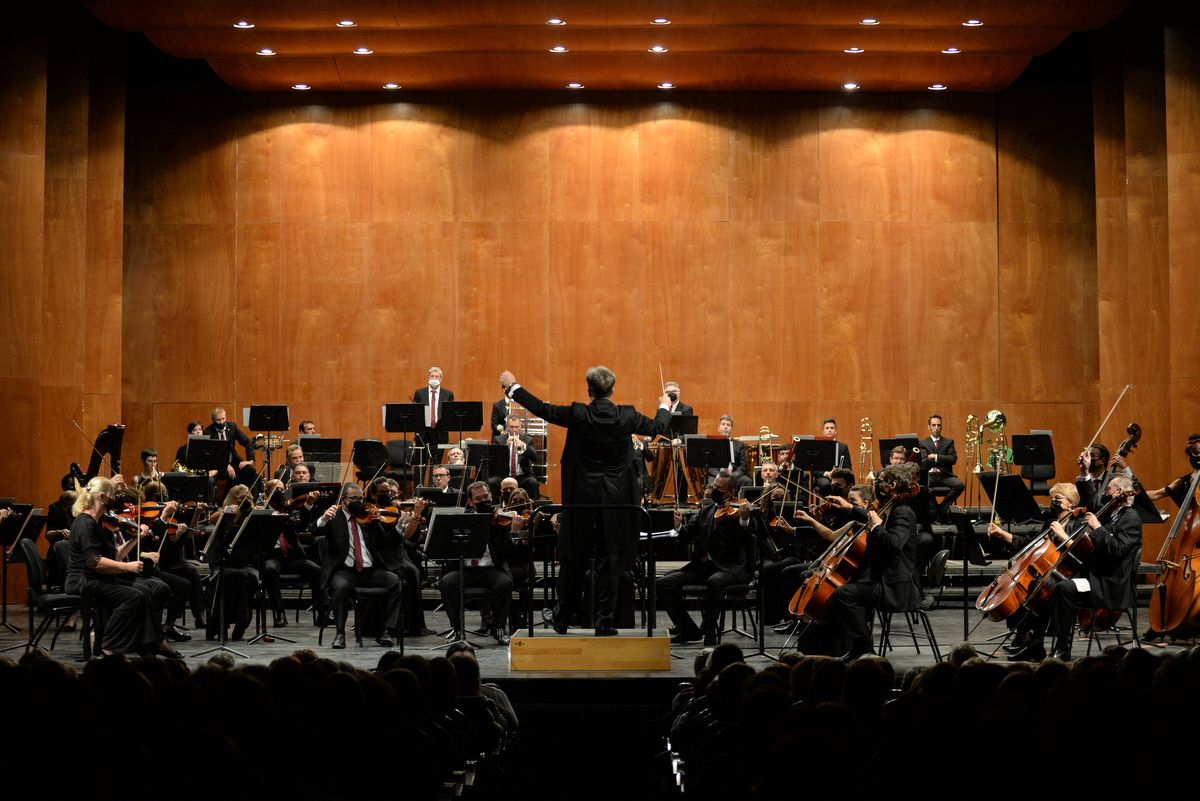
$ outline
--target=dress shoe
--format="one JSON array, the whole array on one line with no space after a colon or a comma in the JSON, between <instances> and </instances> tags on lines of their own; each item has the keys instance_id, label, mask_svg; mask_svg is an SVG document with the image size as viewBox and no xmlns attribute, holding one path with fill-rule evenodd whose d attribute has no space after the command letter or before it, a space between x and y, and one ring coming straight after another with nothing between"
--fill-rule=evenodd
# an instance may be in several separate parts
<instances>
[{"instance_id":1,"label":"dress shoe","mask_svg":"<svg viewBox=\"0 0 1200 801\"><path fill-rule=\"evenodd\" d=\"M393 640L389 637L385 635L382 635L376 638L376 643L382 647L387 648L392 648L395 644Z\"/></svg>"},{"instance_id":2,"label":"dress shoe","mask_svg":"<svg viewBox=\"0 0 1200 801\"><path fill-rule=\"evenodd\" d=\"M503 646L510 644L510 636L504 631L500 629L494 629L492 635L498 643Z\"/></svg>"},{"instance_id":3,"label":"dress shoe","mask_svg":"<svg viewBox=\"0 0 1200 801\"><path fill-rule=\"evenodd\" d=\"M1051 655L1052 658L1065 662L1072 661L1070 640L1066 640L1065 642L1055 641Z\"/></svg>"},{"instance_id":4,"label":"dress shoe","mask_svg":"<svg viewBox=\"0 0 1200 801\"><path fill-rule=\"evenodd\" d=\"M286 613L279 613L274 616L274 621L273 623L274 627L279 628L286 627L288 624Z\"/></svg>"},{"instance_id":5,"label":"dress shoe","mask_svg":"<svg viewBox=\"0 0 1200 801\"><path fill-rule=\"evenodd\" d=\"M568 627L566 624L562 624L557 620L553 609L547 608L543 610L542 615L544 622L549 623L556 634L564 635L568 633Z\"/></svg>"},{"instance_id":6,"label":"dress shoe","mask_svg":"<svg viewBox=\"0 0 1200 801\"><path fill-rule=\"evenodd\" d=\"M239 641L243 640L246 629L246 624L236 624L233 628L230 639L234 641Z\"/></svg>"},{"instance_id":7,"label":"dress shoe","mask_svg":"<svg viewBox=\"0 0 1200 801\"><path fill-rule=\"evenodd\" d=\"M421 637L434 635L437 632L423 627L418 629L413 629L405 632L405 637Z\"/></svg>"},{"instance_id":8,"label":"dress shoe","mask_svg":"<svg viewBox=\"0 0 1200 801\"><path fill-rule=\"evenodd\" d=\"M155 655L166 659L175 660L183 660L184 658L182 653L170 647L163 643Z\"/></svg>"},{"instance_id":9,"label":"dress shoe","mask_svg":"<svg viewBox=\"0 0 1200 801\"><path fill-rule=\"evenodd\" d=\"M346 642L344 633L336 633L333 639L331 647L334 649L346 649Z\"/></svg>"},{"instance_id":10,"label":"dress shoe","mask_svg":"<svg viewBox=\"0 0 1200 801\"><path fill-rule=\"evenodd\" d=\"M191 635L173 626L164 629L163 635L165 640L173 642L184 642L189 641L192 639Z\"/></svg>"},{"instance_id":11,"label":"dress shoe","mask_svg":"<svg viewBox=\"0 0 1200 801\"><path fill-rule=\"evenodd\" d=\"M594 635L598 637L617 636L619 632L617 628L611 627L596 627Z\"/></svg>"},{"instance_id":12,"label":"dress shoe","mask_svg":"<svg viewBox=\"0 0 1200 801\"><path fill-rule=\"evenodd\" d=\"M1007 656L1008 661L1024 661L1039 662L1045 659L1046 655L1044 647L1040 641L1035 641L1030 643L1018 651Z\"/></svg>"},{"instance_id":13,"label":"dress shoe","mask_svg":"<svg viewBox=\"0 0 1200 801\"><path fill-rule=\"evenodd\" d=\"M670 638L671 644L683 644L697 642L703 640L703 635L699 630L691 632L679 632Z\"/></svg>"},{"instance_id":14,"label":"dress shoe","mask_svg":"<svg viewBox=\"0 0 1200 801\"><path fill-rule=\"evenodd\" d=\"M206 629L208 625L205 619L199 618L194 619L193 628L196 629Z\"/></svg>"}]
</instances>

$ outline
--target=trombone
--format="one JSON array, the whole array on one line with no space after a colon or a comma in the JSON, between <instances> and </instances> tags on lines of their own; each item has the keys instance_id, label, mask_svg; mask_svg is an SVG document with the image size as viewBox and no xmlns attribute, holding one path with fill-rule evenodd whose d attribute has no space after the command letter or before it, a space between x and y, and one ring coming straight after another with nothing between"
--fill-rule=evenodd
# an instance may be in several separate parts
<instances>
[{"instance_id":1,"label":"trombone","mask_svg":"<svg viewBox=\"0 0 1200 801\"><path fill-rule=\"evenodd\" d=\"M860 421L860 459L858 480L861 485L874 481L873 464L873 423L869 417L863 417Z\"/></svg>"}]
</instances>

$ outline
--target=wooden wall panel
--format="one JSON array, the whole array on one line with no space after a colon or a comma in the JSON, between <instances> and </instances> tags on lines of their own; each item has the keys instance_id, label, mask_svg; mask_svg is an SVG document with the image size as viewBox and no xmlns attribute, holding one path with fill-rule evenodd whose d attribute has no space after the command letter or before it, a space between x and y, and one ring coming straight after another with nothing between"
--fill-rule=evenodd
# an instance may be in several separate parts
<instances>
[{"instance_id":1,"label":"wooden wall panel","mask_svg":"<svg viewBox=\"0 0 1200 801\"><path fill-rule=\"evenodd\" d=\"M818 175L814 167L818 162L818 110L816 106L796 102L792 96L781 96L773 114L758 113L763 101L758 95L730 100L722 121L731 131L730 219L738 221L815 221L818 217Z\"/></svg>"},{"instance_id":2,"label":"wooden wall panel","mask_svg":"<svg viewBox=\"0 0 1200 801\"><path fill-rule=\"evenodd\" d=\"M282 131L288 120L287 109L258 109L242 117L237 124L236 173L235 197L237 221L240 225L282 221L284 183L281 179L282 149L285 137Z\"/></svg>"},{"instance_id":3,"label":"wooden wall panel","mask_svg":"<svg viewBox=\"0 0 1200 801\"><path fill-rule=\"evenodd\" d=\"M419 106L407 103L377 105L371 109L371 175L381 179L371 181L372 219L376 221L441 221L454 219L455 199L455 172L459 159L460 137L456 128L457 111L447 106Z\"/></svg>"},{"instance_id":4,"label":"wooden wall panel","mask_svg":"<svg viewBox=\"0 0 1200 801\"><path fill-rule=\"evenodd\" d=\"M236 227L235 279L236 296L233 322L237 337L235 357L238 396L262 403L287 401L280 395L285 373L292 367L282 361L282 341L293 339L299 332L301 309L297 305L297 293L304 290L294 284L308 284L310 281L289 281L298 271L284 271L282 248L283 226L271 223L240 225Z\"/></svg>"},{"instance_id":5,"label":"wooden wall panel","mask_svg":"<svg viewBox=\"0 0 1200 801\"><path fill-rule=\"evenodd\" d=\"M495 101L483 105L489 113L466 115L460 119L459 144L456 161L453 165L455 212L457 220L471 222L520 221L545 221L547 214L549 137L547 127L547 111L537 107L526 108L518 104L510 109Z\"/></svg>"},{"instance_id":6,"label":"wooden wall panel","mask_svg":"<svg viewBox=\"0 0 1200 801\"><path fill-rule=\"evenodd\" d=\"M370 138L364 134L369 118L367 109L310 105L290 109L289 122L279 128L279 179L282 192L281 216L284 221L293 224L308 224L318 222L358 222L370 218Z\"/></svg>"},{"instance_id":7,"label":"wooden wall panel","mask_svg":"<svg viewBox=\"0 0 1200 801\"><path fill-rule=\"evenodd\" d=\"M561 109L548 135L549 216L553 221L629 221L638 219L640 212L640 151L642 126L637 110L626 106L572 104Z\"/></svg>"},{"instance_id":8,"label":"wooden wall panel","mask_svg":"<svg viewBox=\"0 0 1200 801\"><path fill-rule=\"evenodd\" d=\"M912 166L911 204L913 220L936 222L994 222L996 218L996 184L995 121L992 104L987 98L955 98L944 107L916 109L906 114L912 129L903 136Z\"/></svg>"},{"instance_id":9,"label":"wooden wall panel","mask_svg":"<svg viewBox=\"0 0 1200 801\"><path fill-rule=\"evenodd\" d=\"M639 142L639 166L641 219L656 222L729 220L730 132L721 125L719 113L706 106L684 106L667 102L648 107L643 114Z\"/></svg>"},{"instance_id":10,"label":"wooden wall panel","mask_svg":"<svg viewBox=\"0 0 1200 801\"><path fill-rule=\"evenodd\" d=\"M911 124L909 115L891 108L872 108L849 104L822 108L820 112L820 147L819 176L820 217L822 221L908 221L912 219L913 153L907 137Z\"/></svg>"}]
</instances>

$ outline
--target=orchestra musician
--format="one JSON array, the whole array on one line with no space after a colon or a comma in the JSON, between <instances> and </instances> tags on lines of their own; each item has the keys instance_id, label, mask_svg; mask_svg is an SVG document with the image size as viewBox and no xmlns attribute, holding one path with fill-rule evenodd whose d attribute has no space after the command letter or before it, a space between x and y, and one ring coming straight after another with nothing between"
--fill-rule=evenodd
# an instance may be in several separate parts
<instances>
[{"instance_id":1,"label":"orchestra musician","mask_svg":"<svg viewBox=\"0 0 1200 801\"><path fill-rule=\"evenodd\" d=\"M519 385L511 372L506 371L499 377L509 396L538 417L568 430L561 458L564 504L636 504L638 487L632 464L631 433L652 437L667 432L672 401L665 392L658 400L659 407L654 419L647 418L631 406L614 404L611 398L617 377L605 366L590 367L585 376L590 402L559 406L546 404ZM615 635L614 608L620 589L621 575L633 567L639 529L637 512L615 509L566 511L561 522L558 552L561 563L559 578L559 606L551 617L555 631L564 634L579 603L583 579L590 558L596 554L595 632L597 636Z\"/></svg>"},{"instance_id":2,"label":"orchestra musician","mask_svg":"<svg viewBox=\"0 0 1200 801\"><path fill-rule=\"evenodd\" d=\"M198 570L184 559L183 538L188 529L187 524L173 520L179 511L179 504L169 499L165 485L158 480L144 482L140 489L142 504L162 504L162 508L155 519L149 524L149 533L158 544L156 550L148 552L143 544L143 556L152 559L143 571L143 575L161 580L168 585L171 593L166 605L166 621L163 629L164 637L170 641L179 642L191 640L191 636L176 627L176 622L190 599L194 613L199 621L204 621L202 587ZM175 533L169 533L169 525L175 523Z\"/></svg>"},{"instance_id":3,"label":"orchestra musician","mask_svg":"<svg viewBox=\"0 0 1200 801\"><path fill-rule=\"evenodd\" d=\"M946 520L948 511L965 489L965 483L954 474L954 466L957 461L957 455L953 439L942 436L942 416L936 413L929 416L927 422L930 435L919 442L922 468L927 471L927 486L931 489L944 487L950 491L939 505L935 497L931 497L931 502L939 520Z\"/></svg>"},{"instance_id":4,"label":"orchestra musician","mask_svg":"<svg viewBox=\"0 0 1200 801\"><path fill-rule=\"evenodd\" d=\"M328 588L332 601L335 629L332 648L345 649L345 626L349 611L353 589L362 586L382 587L387 590L386 603L385 631L375 639L378 645L387 648L393 647L395 641L388 635L398 630L401 610L401 582L399 576L382 565L377 555L384 539L387 535L379 522L368 519L362 489L352 482L343 485L341 502L330 506L318 519L316 525L328 538L328 559L322 568L322 585Z\"/></svg>"},{"instance_id":5,"label":"orchestra musician","mask_svg":"<svg viewBox=\"0 0 1200 801\"><path fill-rule=\"evenodd\" d=\"M502 387L502 398L492 404L490 420L490 430L495 434L502 434L506 431L507 421L512 412L512 402L504 395Z\"/></svg>"},{"instance_id":6,"label":"orchestra musician","mask_svg":"<svg viewBox=\"0 0 1200 801\"><path fill-rule=\"evenodd\" d=\"M847 445L837 440L837 424L835 418L826 418L822 423L822 436L831 439L834 444L834 455L832 464L829 469L815 476L815 485L818 492L824 494L828 491L833 471L839 468L851 468L851 464Z\"/></svg>"},{"instance_id":7,"label":"orchestra musician","mask_svg":"<svg viewBox=\"0 0 1200 801\"><path fill-rule=\"evenodd\" d=\"M182 470L187 471L186 458L188 446L187 439L176 451L174 464L172 470ZM198 421L193 420L188 422L186 430L188 437L204 435L204 426ZM209 471L210 478L216 476L216 471Z\"/></svg>"},{"instance_id":8,"label":"orchestra musician","mask_svg":"<svg viewBox=\"0 0 1200 801\"><path fill-rule=\"evenodd\" d=\"M254 482L256 476L253 459L253 443L249 436L240 430L235 423L227 419L226 410L217 406L211 413L212 423L203 429L203 434L213 439L230 442L229 462L226 469L228 477L231 481L240 481L248 486ZM239 459L235 445L241 445L245 451L245 459Z\"/></svg>"},{"instance_id":9,"label":"orchestra musician","mask_svg":"<svg viewBox=\"0 0 1200 801\"><path fill-rule=\"evenodd\" d=\"M784 517L778 505L787 500L786 490L779 482L779 469L773 461L768 460L759 465L759 473L762 483L762 493L770 495L768 499L761 502L764 508L764 516L768 519L774 518L779 522L767 533L770 540L777 550L764 559L760 583L764 604L765 625L775 625L781 620L790 594L785 596L783 589L783 575L785 570L795 565L808 566L809 560L803 557L799 540L795 536L795 529ZM785 534L782 542L777 534Z\"/></svg>"},{"instance_id":10,"label":"orchestra musician","mask_svg":"<svg viewBox=\"0 0 1200 801\"><path fill-rule=\"evenodd\" d=\"M671 643L680 644L702 640L705 646L717 646L719 636L718 621L725 587L747 583L756 565L756 537L763 523L755 518L749 505L743 505L731 514L725 514L725 504L735 497L734 480L728 470L723 470L712 483L710 497L703 501L699 511L684 525L679 509L674 512L674 525L682 544L695 543L695 557L681 568L656 579L656 592L660 603L667 613L675 629ZM686 610L682 590L688 585L702 585L707 588L703 601L701 625L697 626Z\"/></svg>"},{"instance_id":11,"label":"orchestra musician","mask_svg":"<svg viewBox=\"0 0 1200 801\"><path fill-rule=\"evenodd\" d=\"M1035 619L1028 645L1008 658L1015 661L1039 661L1046 657L1042 638L1048 633L1053 637L1052 656L1063 661L1071 660L1071 638L1078 608L1120 608L1128 590L1131 574L1138 567L1130 557L1142 546L1142 521L1133 507L1133 479L1123 474L1111 474L1104 487L1105 504L1127 493L1102 522L1090 508L1084 517L1094 548L1082 571L1070 580L1062 580L1054 585L1048 609ZM1061 541L1067 537L1065 526L1057 520L1050 524L1055 537Z\"/></svg>"},{"instance_id":12,"label":"orchestra musician","mask_svg":"<svg viewBox=\"0 0 1200 801\"><path fill-rule=\"evenodd\" d=\"M693 416L694 412L693 408L680 400L681 396L681 391L679 382L673 381L666 381L663 385L663 392L670 400L668 408L669 413L673 415L686 416Z\"/></svg>"},{"instance_id":13,"label":"orchestra musician","mask_svg":"<svg viewBox=\"0 0 1200 801\"><path fill-rule=\"evenodd\" d=\"M718 435L729 439L732 449L730 462L722 468L709 468L705 484L711 484L722 469L727 470L732 475L736 489L749 485L753 482L749 474L746 444L732 438L734 423L733 418L726 413L719 418L718 427Z\"/></svg>"},{"instance_id":14,"label":"orchestra musician","mask_svg":"<svg viewBox=\"0 0 1200 801\"><path fill-rule=\"evenodd\" d=\"M867 620L868 610L880 608L902 610L919 608L922 597L916 573L917 515L900 488L919 486L919 468L914 463L884 467L877 481L875 493L882 503L892 505L885 521L875 509L868 509L866 567L855 580L835 589L832 607L833 618L839 626L838 634L842 640L843 659L848 661L873 652Z\"/></svg>"},{"instance_id":15,"label":"orchestra musician","mask_svg":"<svg viewBox=\"0 0 1200 801\"><path fill-rule=\"evenodd\" d=\"M453 391L442 387L443 372L440 367L434 366L427 371L427 385L414 391L412 402L426 407L426 415L427 424L423 426L422 433L423 440L428 456L428 460L431 466L441 463L443 457L440 445L448 442L452 421L445 420L442 413L445 403L454 401Z\"/></svg>"},{"instance_id":16,"label":"orchestra musician","mask_svg":"<svg viewBox=\"0 0 1200 801\"><path fill-rule=\"evenodd\" d=\"M301 443L290 443L285 450L285 462L278 467L275 472L274 478L286 484L293 482L292 472L296 465L304 462L304 455Z\"/></svg>"},{"instance_id":17,"label":"orchestra musician","mask_svg":"<svg viewBox=\"0 0 1200 801\"><path fill-rule=\"evenodd\" d=\"M538 497L540 493L539 482L534 472L535 454L532 437L522 433L522 421L520 415L510 415L506 421L506 432L493 437L493 444L505 447L507 451L507 459L503 466L493 465L488 483L494 497L499 497L501 479L507 477L515 478L519 486L527 492L530 497Z\"/></svg>"},{"instance_id":18,"label":"orchestra musician","mask_svg":"<svg viewBox=\"0 0 1200 801\"><path fill-rule=\"evenodd\" d=\"M318 436L317 426L314 420L309 419L305 419L300 421L298 428L299 435Z\"/></svg>"},{"instance_id":19,"label":"orchestra musician","mask_svg":"<svg viewBox=\"0 0 1200 801\"><path fill-rule=\"evenodd\" d=\"M1193 473L1189 471L1161 488L1146 491L1148 498L1155 502L1167 497L1171 498L1178 508L1182 508L1186 500L1187 491L1190 485ZM1193 470L1200 469L1200 434L1190 434L1185 453Z\"/></svg>"},{"instance_id":20,"label":"orchestra musician","mask_svg":"<svg viewBox=\"0 0 1200 801\"><path fill-rule=\"evenodd\" d=\"M521 531L524 526L524 519L514 516L506 526L494 519L484 553L480 558L466 559L460 569L456 563L449 563L439 582L442 601L452 626L456 628L460 625L460 584L469 588L481 588L487 590L494 623L491 634L500 645L507 645L510 640L508 629L513 582L508 561L512 534ZM465 504L468 511L485 514L493 514L491 491L486 482L477 481L467 486ZM456 633L455 639L461 638L461 633Z\"/></svg>"},{"instance_id":21,"label":"orchestra musician","mask_svg":"<svg viewBox=\"0 0 1200 801\"><path fill-rule=\"evenodd\" d=\"M1098 511L1105 503L1108 482L1118 473L1110 472L1110 452L1106 446L1096 443L1081 452L1078 461L1080 472L1075 481L1082 505L1092 511ZM1132 478L1133 473L1120 455L1112 458L1112 465L1127 477Z\"/></svg>"},{"instance_id":22,"label":"orchestra musician","mask_svg":"<svg viewBox=\"0 0 1200 801\"><path fill-rule=\"evenodd\" d=\"M321 566L314 558L317 552L311 527L316 517L315 508L316 492L291 498L290 504L284 485L277 479L266 482L265 489L273 509L289 516L272 552L263 562L262 581L274 618L274 627L287 627L287 616L282 602L280 575L293 574L301 576L309 586L318 621L328 615L328 600L321 579ZM308 482L312 479L308 466L303 461L289 465L291 482L298 484Z\"/></svg>"},{"instance_id":23,"label":"orchestra musician","mask_svg":"<svg viewBox=\"0 0 1200 801\"><path fill-rule=\"evenodd\" d=\"M160 620L162 610L170 594L168 586L160 580L143 577L144 563L140 560L124 561L137 539L137 534L119 546L112 530L102 522L109 513L121 507L118 488L125 484L120 475L111 479L96 476L78 491L74 509L76 516L71 526L66 592L83 595L85 583L89 596L108 609L101 648L103 653L155 655L183 658L162 636Z\"/></svg>"},{"instance_id":24,"label":"orchestra musician","mask_svg":"<svg viewBox=\"0 0 1200 801\"><path fill-rule=\"evenodd\" d=\"M140 487L143 483L160 479L162 474L158 471L158 456L157 451L151 448L146 448L141 451L140 456L143 466L142 472L134 476L133 483L135 487Z\"/></svg>"},{"instance_id":25,"label":"orchestra musician","mask_svg":"<svg viewBox=\"0 0 1200 801\"><path fill-rule=\"evenodd\" d=\"M650 479L647 464L654 461L655 455L645 439L635 434L631 434L632 449L631 466L636 478L639 499L644 499L650 491Z\"/></svg>"},{"instance_id":26,"label":"orchestra musician","mask_svg":"<svg viewBox=\"0 0 1200 801\"><path fill-rule=\"evenodd\" d=\"M208 613L206 636L208 640L218 639L221 620L216 606L219 597L223 596L224 624L232 627L231 640L241 640L253 617L252 602L260 586L259 570L245 559L228 557L222 552L240 527L246 514L251 510L250 491L246 484L236 484L230 488L220 508L210 514L208 522L216 525L207 547L209 563L215 566L223 560L221 577L224 587L221 592L216 581L209 581L206 602Z\"/></svg>"},{"instance_id":27,"label":"orchestra musician","mask_svg":"<svg viewBox=\"0 0 1200 801\"><path fill-rule=\"evenodd\" d=\"M434 633L426 627L421 596L421 571L413 554L419 554L415 547L415 541L423 521L422 517L426 504L425 500L416 500L411 511L401 510L394 520L381 520L379 524L387 535L379 540L376 553L382 565L401 578L401 602L404 613L405 636L422 636ZM401 499L399 483L389 477L378 477L368 488L367 501L382 509L390 507Z\"/></svg>"}]
</instances>

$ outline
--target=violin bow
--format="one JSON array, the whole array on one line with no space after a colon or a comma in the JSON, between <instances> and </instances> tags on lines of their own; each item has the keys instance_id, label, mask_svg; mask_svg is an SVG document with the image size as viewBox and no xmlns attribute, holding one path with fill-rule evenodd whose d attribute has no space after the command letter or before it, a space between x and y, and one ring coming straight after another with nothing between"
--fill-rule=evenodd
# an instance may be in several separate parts
<instances>
[{"instance_id":1,"label":"violin bow","mask_svg":"<svg viewBox=\"0 0 1200 801\"><path fill-rule=\"evenodd\" d=\"M1093 446L1111 417L1122 400L1131 388L1132 384L1126 384L1116 400L1084 450L1088 450Z\"/></svg>"}]
</instances>

